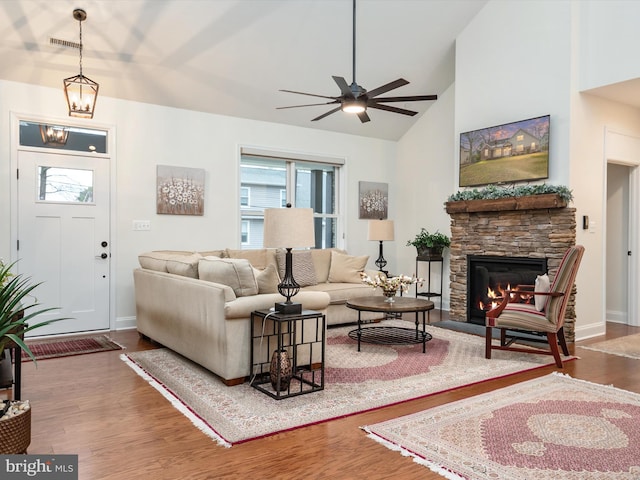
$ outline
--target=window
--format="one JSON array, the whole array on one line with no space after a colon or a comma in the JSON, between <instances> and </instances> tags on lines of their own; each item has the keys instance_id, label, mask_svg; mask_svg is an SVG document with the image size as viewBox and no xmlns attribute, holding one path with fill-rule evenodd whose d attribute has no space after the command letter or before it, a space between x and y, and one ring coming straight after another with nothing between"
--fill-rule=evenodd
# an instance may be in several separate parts
<instances>
[{"instance_id":1,"label":"window","mask_svg":"<svg viewBox=\"0 0 640 480\"><path fill-rule=\"evenodd\" d=\"M271 152L267 155L254 154L252 149L242 148L240 175L240 190L251 189L251 207L241 205L241 246L248 249L262 248L263 242L264 210L268 208L283 208L289 200L295 208L312 208L314 213L316 248L328 248L337 246L339 220L338 203L338 182L341 160L328 158L326 162L308 158L279 158ZM245 243L245 229L247 233Z\"/></svg>"},{"instance_id":2,"label":"window","mask_svg":"<svg viewBox=\"0 0 640 480\"><path fill-rule=\"evenodd\" d=\"M94 179L93 170L75 169L45 166L38 166L37 190L37 201L42 202L75 203L93 203L93 181Z\"/></svg>"},{"instance_id":3,"label":"window","mask_svg":"<svg viewBox=\"0 0 640 480\"><path fill-rule=\"evenodd\" d=\"M520 134L516 136L516 140L521 142L522 141L524 140L524 135L522 134Z\"/></svg>"},{"instance_id":4,"label":"window","mask_svg":"<svg viewBox=\"0 0 640 480\"><path fill-rule=\"evenodd\" d=\"M249 241L250 235L250 222L247 220L243 220L241 223L241 244L243 245L248 244L251 242Z\"/></svg>"},{"instance_id":5,"label":"window","mask_svg":"<svg viewBox=\"0 0 640 480\"><path fill-rule=\"evenodd\" d=\"M248 187L241 187L240 190L240 206L243 207L249 207L250 205L250 188Z\"/></svg>"},{"instance_id":6,"label":"window","mask_svg":"<svg viewBox=\"0 0 640 480\"><path fill-rule=\"evenodd\" d=\"M107 144L108 136L106 130L91 129L82 127L77 127L65 125L49 125L30 121L20 120L19 125L19 142L21 146L45 148L58 150L88 152L93 153L107 153Z\"/></svg>"}]
</instances>

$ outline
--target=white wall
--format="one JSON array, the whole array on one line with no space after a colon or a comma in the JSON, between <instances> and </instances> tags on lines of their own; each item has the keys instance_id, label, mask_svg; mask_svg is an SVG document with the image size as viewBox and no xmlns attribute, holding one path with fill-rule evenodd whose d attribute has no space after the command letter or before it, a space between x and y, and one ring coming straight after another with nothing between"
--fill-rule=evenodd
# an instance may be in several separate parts
<instances>
[{"instance_id":1,"label":"white wall","mask_svg":"<svg viewBox=\"0 0 640 480\"><path fill-rule=\"evenodd\" d=\"M390 183L390 219L395 213L398 204L394 200L396 143L368 138L169 108L160 106L120 100L101 96L98 101L94 120L78 123L112 125L116 128L115 176L115 229L112 233L117 325L129 324L135 315L132 276L139 253L153 249L167 249L204 250L239 246L239 147L245 145L345 158L344 178L346 197L340 200L347 220L342 245L352 254L369 254L371 269L377 254L377 244L367 241L367 222L358 218L358 181L385 182ZM205 215L201 216L155 215L156 168L157 164L203 168L206 172ZM0 81L0 138L10 139L9 112L45 116L67 122L62 90L37 87L31 85ZM9 226L10 202L15 200L10 192L10 148L8 140L0 143L0 225ZM6 259L11 255L9 227L3 227L0 237L0 256ZM151 231L132 231L132 220L151 220ZM390 250L384 255L393 265L396 253Z\"/></svg>"},{"instance_id":2,"label":"white wall","mask_svg":"<svg viewBox=\"0 0 640 480\"><path fill-rule=\"evenodd\" d=\"M454 152L454 85L441 94L438 99L422 116L418 121L402 138L398 143L398 151L396 193L398 207L396 211L396 246L397 264L388 265L392 273L403 273L409 275L416 273L416 247L406 245L424 226L430 233L437 230L450 236L450 218L444 209L444 203L455 190L453 180L456 167ZM449 267L447 251L445 251L443 301L443 309L449 310ZM426 277L426 266L421 264L421 270L416 274ZM440 278L434 274L433 279L438 285ZM439 308L439 301L435 298L434 302Z\"/></svg>"},{"instance_id":3,"label":"white wall","mask_svg":"<svg viewBox=\"0 0 640 480\"><path fill-rule=\"evenodd\" d=\"M579 8L581 35L580 48L580 80L579 87L581 91L629 80L640 78L640 63L636 61L640 39L640 30L637 25L640 17L640 2L624 0L591 0L579 2Z\"/></svg>"}]
</instances>

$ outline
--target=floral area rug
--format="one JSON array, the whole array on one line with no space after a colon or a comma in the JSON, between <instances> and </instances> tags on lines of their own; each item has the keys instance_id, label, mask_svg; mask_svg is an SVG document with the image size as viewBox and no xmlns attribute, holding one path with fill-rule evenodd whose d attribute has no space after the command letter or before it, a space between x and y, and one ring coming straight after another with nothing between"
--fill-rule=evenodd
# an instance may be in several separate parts
<instances>
[{"instance_id":1,"label":"floral area rug","mask_svg":"<svg viewBox=\"0 0 640 480\"><path fill-rule=\"evenodd\" d=\"M499 480L514 479L543 480L640 480L640 395L630 392L575 379L556 372L549 375L417 413L363 428L372 438L428 467L449 479Z\"/></svg>"},{"instance_id":2,"label":"floral area rug","mask_svg":"<svg viewBox=\"0 0 640 480\"><path fill-rule=\"evenodd\" d=\"M581 346L578 348L582 348L625 357L640 359L640 334L635 334L591 344L586 346Z\"/></svg>"},{"instance_id":3,"label":"floral area rug","mask_svg":"<svg viewBox=\"0 0 640 480\"><path fill-rule=\"evenodd\" d=\"M439 328L428 325L428 331L434 338L427 343L427 352L422 354L422 345L397 346L362 344L361 352L357 352L357 343L346 335L354 327L344 327L327 330L325 386L323 390L299 396L275 400L246 383L228 388L213 374L168 349L160 349L129 353L120 357L167 398L200 429L223 445L228 446L264 436L366 411L551 364L549 356L497 351L491 360L484 359L484 338ZM405 326L414 324L398 320L385 321L385 325Z\"/></svg>"},{"instance_id":4,"label":"floral area rug","mask_svg":"<svg viewBox=\"0 0 640 480\"><path fill-rule=\"evenodd\" d=\"M70 356L116 350L120 350L124 348L103 334L99 336L76 337L72 338L70 337L41 340L27 340L27 344L37 360ZM32 360L23 350L22 355L22 361Z\"/></svg>"}]
</instances>

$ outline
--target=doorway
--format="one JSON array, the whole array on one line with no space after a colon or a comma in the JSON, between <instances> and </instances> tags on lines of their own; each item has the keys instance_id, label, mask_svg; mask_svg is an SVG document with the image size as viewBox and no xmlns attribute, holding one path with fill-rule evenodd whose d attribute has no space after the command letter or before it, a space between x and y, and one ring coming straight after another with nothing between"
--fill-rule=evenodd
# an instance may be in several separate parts
<instances>
[{"instance_id":1,"label":"doorway","mask_svg":"<svg viewBox=\"0 0 640 480\"><path fill-rule=\"evenodd\" d=\"M631 219L629 210L630 194L629 180L632 167L608 162L607 168L606 243L606 321L629 324L629 293L628 289L629 273L629 257L631 252L629 227Z\"/></svg>"},{"instance_id":2,"label":"doorway","mask_svg":"<svg viewBox=\"0 0 640 480\"><path fill-rule=\"evenodd\" d=\"M113 308L111 269L111 221L113 177L112 158L114 131L113 127L67 125L55 121L38 119L11 113L12 137L16 140L11 152L11 169L16 173L11 180L11 227L12 261L17 261L14 271L30 278L33 284L39 284L32 293L41 308L55 308L29 322L34 323L62 317L70 318L39 328L26 336L68 334L111 329Z\"/></svg>"}]
</instances>

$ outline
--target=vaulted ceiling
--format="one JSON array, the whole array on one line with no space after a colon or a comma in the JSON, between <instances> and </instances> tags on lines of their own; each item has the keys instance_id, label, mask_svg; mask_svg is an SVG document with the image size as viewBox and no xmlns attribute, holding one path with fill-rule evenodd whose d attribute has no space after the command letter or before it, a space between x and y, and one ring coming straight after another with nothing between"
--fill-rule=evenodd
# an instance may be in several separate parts
<instances>
[{"instance_id":1,"label":"vaulted ceiling","mask_svg":"<svg viewBox=\"0 0 640 480\"><path fill-rule=\"evenodd\" d=\"M62 79L78 74L78 49L51 44L50 38L79 43L79 26L72 16L73 8L84 8L88 18L83 24L83 73L100 84L100 95L186 109L393 140L400 138L433 103L429 101L391 104L419 112L413 117L377 110L369 110L371 121L363 124L354 115L338 112L316 122L310 121L334 106L317 106L279 110L275 107L313 103L324 100L278 91L286 89L336 97L340 92L331 75L344 77L350 84L352 80L352 0L91 0L69 1L47 0L3 0L0 4L0 79L59 88L62 100ZM409 80L409 84L390 92L387 96L441 94L454 81L454 43L457 36L485 4L485 0L357 0L356 83L370 90L399 78ZM65 118L64 104L61 99L60 117ZM100 97L96 109L99 119Z\"/></svg>"}]
</instances>

